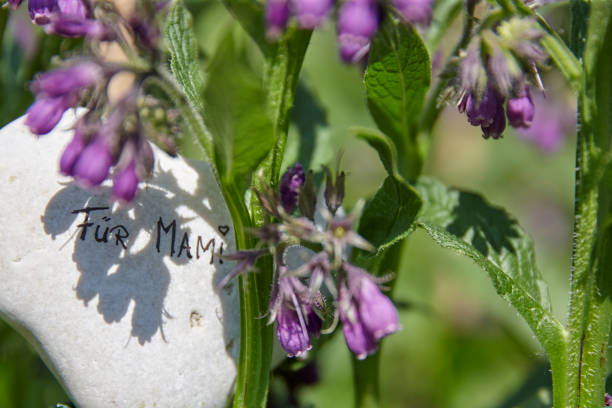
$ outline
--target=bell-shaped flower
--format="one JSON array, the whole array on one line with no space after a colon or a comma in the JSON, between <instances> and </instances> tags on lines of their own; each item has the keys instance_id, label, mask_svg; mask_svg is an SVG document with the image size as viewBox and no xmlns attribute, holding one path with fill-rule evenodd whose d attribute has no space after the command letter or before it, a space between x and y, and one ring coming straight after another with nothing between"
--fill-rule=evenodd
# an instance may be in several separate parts
<instances>
[{"instance_id":1,"label":"bell-shaped flower","mask_svg":"<svg viewBox=\"0 0 612 408\"><path fill-rule=\"evenodd\" d=\"M77 123L74 134L73 138L67 146L64 151L60 159L60 171L62 174L67 176L72 175L74 166L78 158L85 147L85 141L82 132L80 128Z\"/></svg>"},{"instance_id":2,"label":"bell-shaped flower","mask_svg":"<svg viewBox=\"0 0 612 408\"><path fill-rule=\"evenodd\" d=\"M289 357L300 356L312 348L311 347L310 338L307 331L304 328L303 322L301 322L297 312L286 305L281 305L281 306L276 315L277 329L277 336L282 347L287 353Z\"/></svg>"},{"instance_id":3,"label":"bell-shaped flower","mask_svg":"<svg viewBox=\"0 0 612 408\"><path fill-rule=\"evenodd\" d=\"M73 168L73 175L76 180L87 187L94 187L100 185L108 176L110 168L113 163L113 156L106 140L104 136L99 136L89 144L88 144L79 156Z\"/></svg>"},{"instance_id":4,"label":"bell-shaped flower","mask_svg":"<svg viewBox=\"0 0 612 408\"><path fill-rule=\"evenodd\" d=\"M508 120L511 126L516 128L521 127L526 128L530 127L533 120L534 119L535 109L528 87L524 86L517 96L508 100L506 112Z\"/></svg>"},{"instance_id":5,"label":"bell-shaped flower","mask_svg":"<svg viewBox=\"0 0 612 408\"><path fill-rule=\"evenodd\" d=\"M62 117L64 112L76 103L76 94L68 94L63 96L51 97L45 97L39 98L28 108L25 123L34 134L41 135L48 133L58 124Z\"/></svg>"},{"instance_id":6,"label":"bell-shaped flower","mask_svg":"<svg viewBox=\"0 0 612 408\"><path fill-rule=\"evenodd\" d=\"M136 172L136 164L133 159L125 168L118 172L116 176L113 179L112 195L114 198L123 202L130 202L135 198L138 187L139 178Z\"/></svg>"},{"instance_id":7,"label":"bell-shaped flower","mask_svg":"<svg viewBox=\"0 0 612 408\"><path fill-rule=\"evenodd\" d=\"M293 167L289 168L283 175L279 187L280 199L280 203L287 214L291 214L295 209L297 207L299 191L305 180L305 176L302 165L300 163L296 163Z\"/></svg>"},{"instance_id":8,"label":"bell-shaped flower","mask_svg":"<svg viewBox=\"0 0 612 408\"><path fill-rule=\"evenodd\" d=\"M354 63L360 61L364 56L368 54L370 46L370 40L378 29L380 17L380 12L377 4L375 0L346 0L339 10L337 26L339 47L342 60L348 63Z\"/></svg>"},{"instance_id":9,"label":"bell-shaped flower","mask_svg":"<svg viewBox=\"0 0 612 408\"><path fill-rule=\"evenodd\" d=\"M289 1L287 0L268 0L266 3L265 13L266 31L268 38L273 39L277 39L284 31L287 25L290 16Z\"/></svg>"},{"instance_id":10,"label":"bell-shaped flower","mask_svg":"<svg viewBox=\"0 0 612 408\"><path fill-rule=\"evenodd\" d=\"M94 85L103 78L103 70L100 65L92 61L85 61L75 64L69 67L52 70L38 76L33 82L31 89L37 95L42 95L51 97L60 96L79 91Z\"/></svg>"},{"instance_id":11,"label":"bell-shaped flower","mask_svg":"<svg viewBox=\"0 0 612 408\"><path fill-rule=\"evenodd\" d=\"M333 0L293 0L292 4L293 8L292 12L301 28L308 29L313 29L321 24L333 6Z\"/></svg>"},{"instance_id":12,"label":"bell-shaped flower","mask_svg":"<svg viewBox=\"0 0 612 408\"><path fill-rule=\"evenodd\" d=\"M393 0L393 4L403 19L404 19L410 23L415 24L427 25L431 22L432 14L432 0Z\"/></svg>"}]
</instances>

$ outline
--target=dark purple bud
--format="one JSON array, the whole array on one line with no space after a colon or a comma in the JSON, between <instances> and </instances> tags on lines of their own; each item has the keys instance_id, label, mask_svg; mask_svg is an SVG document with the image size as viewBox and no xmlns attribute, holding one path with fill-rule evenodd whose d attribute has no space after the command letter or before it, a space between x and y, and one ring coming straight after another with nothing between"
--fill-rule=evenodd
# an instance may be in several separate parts
<instances>
[{"instance_id":1,"label":"dark purple bud","mask_svg":"<svg viewBox=\"0 0 612 408\"><path fill-rule=\"evenodd\" d=\"M501 137L506 126L506 119L503 106L503 103L499 103L496 109L497 109L492 122L488 124L481 124L481 128L483 132L483 136L486 140L490 137L497 139Z\"/></svg>"},{"instance_id":2,"label":"dark purple bud","mask_svg":"<svg viewBox=\"0 0 612 408\"><path fill-rule=\"evenodd\" d=\"M85 37L92 39L103 41L111 41L115 39L115 35L111 29L99 21L72 16L60 14L52 20L51 24L48 28L48 32L51 34L55 34L67 37Z\"/></svg>"},{"instance_id":3,"label":"dark purple bud","mask_svg":"<svg viewBox=\"0 0 612 408\"><path fill-rule=\"evenodd\" d=\"M314 221L314 216L316 209L316 202L317 198L314 186L313 173L311 169L306 175L305 181L301 188L298 197L298 205L301 213L306 217L312 221Z\"/></svg>"},{"instance_id":4,"label":"dark purple bud","mask_svg":"<svg viewBox=\"0 0 612 408\"><path fill-rule=\"evenodd\" d=\"M409 23L427 25L431 22L432 14L432 0L393 0L393 4L403 18Z\"/></svg>"},{"instance_id":5,"label":"dark purple bud","mask_svg":"<svg viewBox=\"0 0 612 408\"><path fill-rule=\"evenodd\" d=\"M500 99L492 86L488 86L487 90L478 103L473 95L470 95L467 100L466 107L466 113L470 124L474 126L483 125L490 125L493 121L498 110L498 106L504 102Z\"/></svg>"},{"instance_id":6,"label":"dark purple bud","mask_svg":"<svg viewBox=\"0 0 612 408\"><path fill-rule=\"evenodd\" d=\"M8 0L8 4L15 10L17 10L17 9L22 2L22 0Z\"/></svg>"},{"instance_id":7,"label":"dark purple bud","mask_svg":"<svg viewBox=\"0 0 612 408\"><path fill-rule=\"evenodd\" d=\"M297 18L298 24L301 28L312 29L320 25L329 12L333 5L333 0L293 0L293 15Z\"/></svg>"},{"instance_id":8,"label":"dark purple bud","mask_svg":"<svg viewBox=\"0 0 612 408\"><path fill-rule=\"evenodd\" d=\"M357 306L360 321L365 329L372 337L376 341L396 331L400 328L397 310L389 298L382 293L374 279L365 270L351 265L346 262L342 265L348 275L349 287L352 293L354 301Z\"/></svg>"},{"instance_id":9,"label":"dark purple bud","mask_svg":"<svg viewBox=\"0 0 612 408\"><path fill-rule=\"evenodd\" d=\"M96 63L88 61L76 64L70 67L53 70L38 76L34 81L32 85L32 92L38 95L50 96L52 97L64 95L73 92L77 92L82 89L92 86L103 77L103 69Z\"/></svg>"},{"instance_id":10,"label":"dark purple bud","mask_svg":"<svg viewBox=\"0 0 612 408\"><path fill-rule=\"evenodd\" d=\"M139 179L136 170L135 162L132 160L125 169L121 170L113 179L112 195L114 198L123 202L131 202L136 195L138 187Z\"/></svg>"},{"instance_id":11,"label":"dark purple bud","mask_svg":"<svg viewBox=\"0 0 612 408\"><path fill-rule=\"evenodd\" d=\"M50 132L60 121L64 112L76 103L76 95L72 94L55 97L45 97L37 99L29 108L27 112L27 116L25 123L33 133L40 135Z\"/></svg>"},{"instance_id":12,"label":"dark purple bud","mask_svg":"<svg viewBox=\"0 0 612 408\"><path fill-rule=\"evenodd\" d=\"M283 348L288 354L289 357L299 356L311 349L310 339L308 334L301 325L297 312L285 306L281 306L276 316L277 326L277 335L280 343Z\"/></svg>"},{"instance_id":13,"label":"dark purple bud","mask_svg":"<svg viewBox=\"0 0 612 408\"><path fill-rule=\"evenodd\" d=\"M268 0L266 4L265 16L268 39L277 39L284 32L290 15L289 4L289 0Z\"/></svg>"},{"instance_id":14,"label":"dark purple bud","mask_svg":"<svg viewBox=\"0 0 612 408\"><path fill-rule=\"evenodd\" d=\"M535 109L528 87L523 87L517 96L508 100L506 113L509 122L512 127L522 127L526 128L530 127L534 117Z\"/></svg>"},{"instance_id":15,"label":"dark purple bud","mask_svg":"<svg viewBox=\"0 0 612 408\"><path fill-rule=\"evenodd\" d=\"M68 144L63 153L60 160L60 172L65 175L72 175L74 166L78 158L85 147L85 143L83 135L78 126L76 127L72 141Z\"/></svg>"},{"instance_id":16,"label":"dark purple bud","mask_svg":"<svg viewBox=\"0 0 612 408\"><path fill-rule=\"evenodd\" d=\"M306 320L307 327L309 334L313 336L314 338L318 338L320 335L322 327L322 321L320 317L316 313L312 307L308 305L305 305L307 312L305 316Z\"/></svg>"},{"instance_id":17,"label":"dark purple bud","mask_svg":"<svg viewBox=\"0 0 612 408\"><path fill-rule=\"evenodd\" d=\"M297 205L299 191L305 180L305 176L302 165L300 163L296 163L295 165L287 170L282 177L279 188L280 196L280 201L283 208L290 215L295 209Z\"/></svg>"},{"instance_id":18,"label":"dark purple bud","mask_svg":"<svg viewBox=\"0 0 612 408\"><path fill-rule=\"evenodd\" d=\"M28 0L28 11L33 23L40 25L45 25L49 23L53 14L59 10L57 0Z\"/></svg>"},{"instance_id":19,"label":"dark purple bud","mask_svg":"<svg viewBox=\"0 0 612 408\"><path fill-rule=\"evenodd\" d=\"M354 63L360 61L369 51L371 37L375 34L378 29L380 15L378 7L374 0L347 0L342 6L339 11L337 27L338 31L338 40L340 49L340 53L342 60L348 63Z\"/></svg>"},{"instance_id":20,"label":"dark purple bud","mask_svg":"<svg viewBox=\"0 0 612 408\"><path fill-rule=\"evenodd\" d=\"M342 329L348 348L356 355L357 359L362 360L366 358L370 354L376 351L377 347L376 342L370 333L365 328L361 322L356 317L353 321L346 313L341 310L340 313L340 317L342 324Z\"/></svg>"},{"instance_id":21,"label":"dark purple bud","mask_svg":"<svg viewBox=\"0 0 612 408\"><path fill-rule=\"evenodd\" d=\"M326 167L323 168L326 173L326 185L324 193L325 201L328 209L334 216L337 210L341 206L344 199L344 185L345 173L339 171L339 169L336 170L335 182L332 178L330 170Z\"/></svg>"},{"instance_id":22,"label":"dark purple bud","mask_svg":"<svg viewBox=\"0 0 612 408\"><path fill-rule=\"evenodd\" d=\"M76 180L88 187L98 186L105 180L108 175L111 166L113 162L113 157L107 142L103 137L99 137L85 147L73 167L73 175Z\"/></svg>"}]
</instances>

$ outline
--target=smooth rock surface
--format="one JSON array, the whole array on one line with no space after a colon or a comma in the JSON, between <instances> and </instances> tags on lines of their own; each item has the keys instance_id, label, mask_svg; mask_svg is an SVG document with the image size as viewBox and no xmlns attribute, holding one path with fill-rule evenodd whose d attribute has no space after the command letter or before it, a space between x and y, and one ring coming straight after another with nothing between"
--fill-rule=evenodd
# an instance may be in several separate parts
<instances>
[{"instance_id":1,"label":"smooth rock surface","mask_svg":"<svg viewBox=\"0 0 612 408\"><path fill-rule=\"evenodd\" d=\"M70 128L76 116L67 111L62 121L51 134L36 138L23 124L23 117L0 130L0 209L0 314L31 340L65 387L76 405L84 407L223 407L233 391L239 348L239 308L236 283L216 294L214 287L231 268L231 263L222 261L217 254L234 251L234 234L230 216L209 165L170 157L155 147L156 164L153 178L143 185L135 202L127 208L111 201L108 182L95 193L83 189L58 173L59 156L71 138Z\"/></svg>"}]
</instances>

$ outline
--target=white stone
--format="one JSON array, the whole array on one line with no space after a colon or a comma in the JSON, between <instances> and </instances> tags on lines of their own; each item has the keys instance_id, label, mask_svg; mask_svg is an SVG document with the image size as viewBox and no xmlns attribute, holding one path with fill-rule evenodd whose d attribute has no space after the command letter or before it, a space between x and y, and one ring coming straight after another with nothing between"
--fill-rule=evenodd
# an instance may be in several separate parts
<instances>
[{"instance_id":1,"label":"white stone","mask_svg":"<svg viewBox=\"0 0 612 408\"><path fill-rule=\"evenodd\" d=\"M142 188L133 206L123 207L109 199L110 184L105 184L95 193L82 189L58 173L58 159L71 137L70 128L76 116L68 111L62 121L51 134L36 138L23 124L23 116L0 131L0 315L30 339L66 389L75 404L83 407L223 407L233 392L239 348L239 310L236 283L218 293L214 286L231 268L231 264L220 259L217 253L234 251L233 229L230 216L209 164L170 157L155 147L156 164L153 177ZM83 236L85 214L72 212L86 207L109 207L90 212L89 221L94 223ZM171 230L157 229L160 216L165 228L176 220L175 253L170 255ZM190 259L181 244L186 233L190 248ZM110 227L107 242L95 241L103 238L106 227ZM202 250L212 238L216 246Z\"/></svg>"}]
</instances>

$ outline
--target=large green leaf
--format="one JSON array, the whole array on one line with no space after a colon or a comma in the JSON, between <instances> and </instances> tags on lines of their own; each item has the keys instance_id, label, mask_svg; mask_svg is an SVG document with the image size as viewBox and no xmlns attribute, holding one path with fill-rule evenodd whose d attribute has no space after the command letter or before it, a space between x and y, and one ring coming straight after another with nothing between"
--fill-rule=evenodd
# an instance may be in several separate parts
<instances>
[{"instance_id":1,"label":"large green leaf","mask_svg":"<svg viewBox=\"0 0 612 408\"><path fill-rule=\"evenodd\" d=\"M520 313L548 353L552 364L558 367L564 366L566 359L565 330L552 314L549 306L547 287L536 267L532 241L515 220L505 210L490 205L479 195L450 188L432 178L421 177L415 187L423 199L424 204L416 224L424 230L442 247L452 249L461 254L469 257L488 274L498 294L507 301Z\"/></svg>"},{"instance_id":2,"label":"large green leaf","mask_svg":"<svg viewBox=\"0 0 612 408\"><path fill-rule=\"evenodd\" d=\"M251 173L263 160L273 146L275 141L266 103L267 97L265 90L261 87L262 82L249 65L244 43L236 39L237 34L230 32L221 41L209 67L204 96L206 104L205 118L213 135L218 168L222 179L226 182L235 182L243 189L247 188Z\"/></svg>"},{"instance_id":3,"label":"large green leaf","mask_svg":"<svg viewBox=\"0 0 612 408\"><path fill-rule=\"evenodd\" d=\"M369 63L365 79L369 109L378 127L391 138L404 157L401 165L403 174L413 178L418 174L421 160L416 145L415 124L422 107L425 95L430 83L430 63L428 53L421 39L413 27L406 26L388 17L372 40Z\"/></svg>"}]
</instances>

